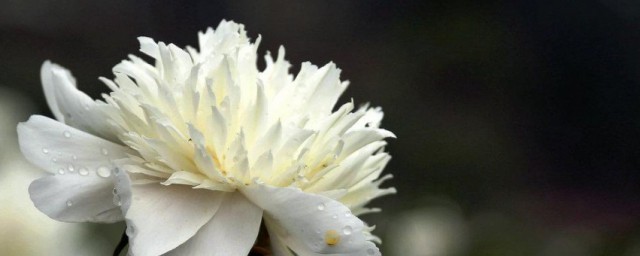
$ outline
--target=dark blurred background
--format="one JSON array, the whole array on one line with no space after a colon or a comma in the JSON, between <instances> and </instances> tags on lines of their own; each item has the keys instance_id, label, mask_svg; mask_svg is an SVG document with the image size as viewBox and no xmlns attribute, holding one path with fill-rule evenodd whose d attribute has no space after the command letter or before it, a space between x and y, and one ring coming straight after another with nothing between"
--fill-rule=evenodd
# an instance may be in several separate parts
<instances>
[{"instance_id":1,"label":"dark blurred background","mask_svg":"<svg viewBox=\"0 0 640 256\"><path fill-rule=\"evenodd\" d=\"M640 2L631 0L539 1L273 1L107 1L59 1L3 0L0 9L0 90L26 97L40 114L51 115L45 103L39 79L40 64L47 58L70 69L79 82L79 88L95 98L109 90L96 79L100 76L112 77L111 68L131 53L139 55L136 37L145 36L182 46L197 45L196 32L228 19L245 24L251 37L263 36L259 55L284 45L295 74L304 60L320 65L333 61L343 70L342 78L352 82L342 99L382 106L386 116L382 125L399 136L387 147L394 158L385 170L396 177L386 184L398 188L398 194L373 201L384 212L364 217L377 226L376 234L382 238L385 255L640 255L640 35Z\"/></svg>"}]
</instances>

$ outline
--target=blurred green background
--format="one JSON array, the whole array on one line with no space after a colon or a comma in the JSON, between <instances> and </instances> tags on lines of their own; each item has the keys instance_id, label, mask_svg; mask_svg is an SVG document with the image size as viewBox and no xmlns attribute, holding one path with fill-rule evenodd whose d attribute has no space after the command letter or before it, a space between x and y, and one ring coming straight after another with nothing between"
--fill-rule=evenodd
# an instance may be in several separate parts
<instances>
[{"instance_id":1,"label":"blurred green background","mask_svg":"<svg viewBox=\"0 0 640 256\"><path fill-rule=\"evenodd\" d=\"M295 74L304 60L320 65L333 61L343 70L342 78L352 82L341 101L370 102L386 111L383 126L399 136L387 146L393 157L386 170L396 177L385 184L398 188L398 194L375 200L372 205L383 208L383 212L363 217L378 226L375 233L383 239L384 255L640 255L640 10L640 2L631 0L539 1L293 1L123 1L60 1L6 0L0 1L0 116L2 120L0 159L0 255L84 255L110 255L123 227L94 225L60 224L35 211L27 198L26 187L39 173L24 162L17 149L15 125L32 114L51 115L45 103L39 79L40 64L47 58L70 69L78 80L79 88L95 98L109 90L96 79L100 76L111 77L111 67L131 53L138 54L137 35L183 46L197 44L196 32L228 19L245 24L252 39L262 34L261 55L284 44Z\"/></svg>"}]
</instances>

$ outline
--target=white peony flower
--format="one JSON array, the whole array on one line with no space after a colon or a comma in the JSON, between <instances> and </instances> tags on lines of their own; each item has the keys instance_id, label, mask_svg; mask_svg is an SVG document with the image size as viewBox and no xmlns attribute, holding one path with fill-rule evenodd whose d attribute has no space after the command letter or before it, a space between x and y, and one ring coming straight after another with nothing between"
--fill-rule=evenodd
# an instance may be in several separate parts
<instances>
[{"instance_id":1,"label":"white peony flower","mask_svg":"<svg viewBox=\"0 0 640 256\"><path fill-rule=\"evenodd\" d=\"M385 138L394 136L391 132L378 128L383 115L379 108L362 107L354 111L354 103L346 103L333 112L334 105L348 84L339 80L339 71L332 62L320 68L304 62L297 77L287 73L290 65L284 58L284 49L280 48L276 60L267 53L265 70L257 69L257 48L260 38L252 44L241 24L223 21L218 27L199 34L200 50L189 48L185 51L172 44L156 43L151 38L140 37L141 51L155 60L155 67L134 55L114 67L114 80L99 78L113 91L96 102L76 88L75 80L66 69L46 61L41 74L47 102L58 121L36 115L17 126L22 153L33 163L53 174L33 182L29 189L34 205L51 218L71 222L114 222L126 220L131 255L246 255L254 246L259 233L268 239L270 250L274 255L379 255L371 229L355 215L378 210L364 207L373 198L396 192L394 188L378 188L390 175L379 177L390 156L384 152Z\"/></svg>"}]
</instances>

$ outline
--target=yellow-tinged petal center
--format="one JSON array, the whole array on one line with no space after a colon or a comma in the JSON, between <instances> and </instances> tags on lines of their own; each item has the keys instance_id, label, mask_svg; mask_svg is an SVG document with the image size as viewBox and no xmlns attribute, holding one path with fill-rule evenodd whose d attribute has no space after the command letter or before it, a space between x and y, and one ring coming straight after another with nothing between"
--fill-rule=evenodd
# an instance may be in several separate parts
<instances>
[{"instance_id":1,"label":"yellow-tinged petal center","mask_svg":"<svg viewBox=\"0 0 640 256\"><path fill-rule=\"evenodd\" d=\"M354 111L354 104L350 102L333 111L335 104L348 83L339 80L340 70L332 63L319 67L304 62L296 77L288 73L290 65L284 58L284 49L280 48L277 59L266 56L266 68L260 72L257 67L257 43L251 43L241 25L231 22L222 22L218 29L199 34L200 50L185 51L171 44L157 43L148 38L140 38L142 52L155 59L155 66L133 56L114 67L114 80L101 79L114 91L105 97L106 105L105 112L124 143L138 152L138 156L131 156L132 164L123 168L132 174L132 179L155 180L166 185L181 184L203 189L231 191L256 181L279 187L294 186L311 193L321 193L339 200L354 210L355 214L368 211L364 206L372 198L395 192L395 189L380 189L380 175L390 156L384 152L385 138L395 135L378 127L383 115L380 109L365 106ZM339 236L327 236L327 243L338 243Z\"/></svg>"}]
</instances>

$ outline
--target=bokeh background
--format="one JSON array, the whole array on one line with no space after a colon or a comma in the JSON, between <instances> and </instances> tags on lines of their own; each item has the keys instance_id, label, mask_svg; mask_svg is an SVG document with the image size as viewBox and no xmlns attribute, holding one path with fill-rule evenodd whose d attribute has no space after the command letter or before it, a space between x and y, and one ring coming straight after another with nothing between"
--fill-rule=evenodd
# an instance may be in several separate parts
<instances>
[{"instance_id":1,"label":"bokeh background","mask_svg":"<svg viewBox=\"0 0 640 256\"><path fill-rule=\"evenodd\" d=\"M640 255L640 2L631 0L537 1L283 1L99 1L67 0L62 1L2 0L0 4L0 220L0 255L111 255L123 226L64 224L49 220L33 208L26 192L29 182L42 174L25 162L17 149L15 125L32 114L49 115L39 80L40 65L47 58L70 69L78 80L79 88L95 98L109 90L96 79L100 76L111 77L111 67L131 53L138 54L137 35L183 46L197 44L196 33L227 18L245 24L251 38L262 34L261 55L284 45L295 74L304 60L320 65L333 61L343 69L342 77L352 82L342 99L382 106L386 115L382 125L399 136L387 146L394 158L385 170L396 177L385 184L396 187L399 194L375 200L372 204L384 209L382 213L366 215L364 219L377 225L375 233L383 239L382 251L387 255Z\"/></svg>"}]
</instances>

